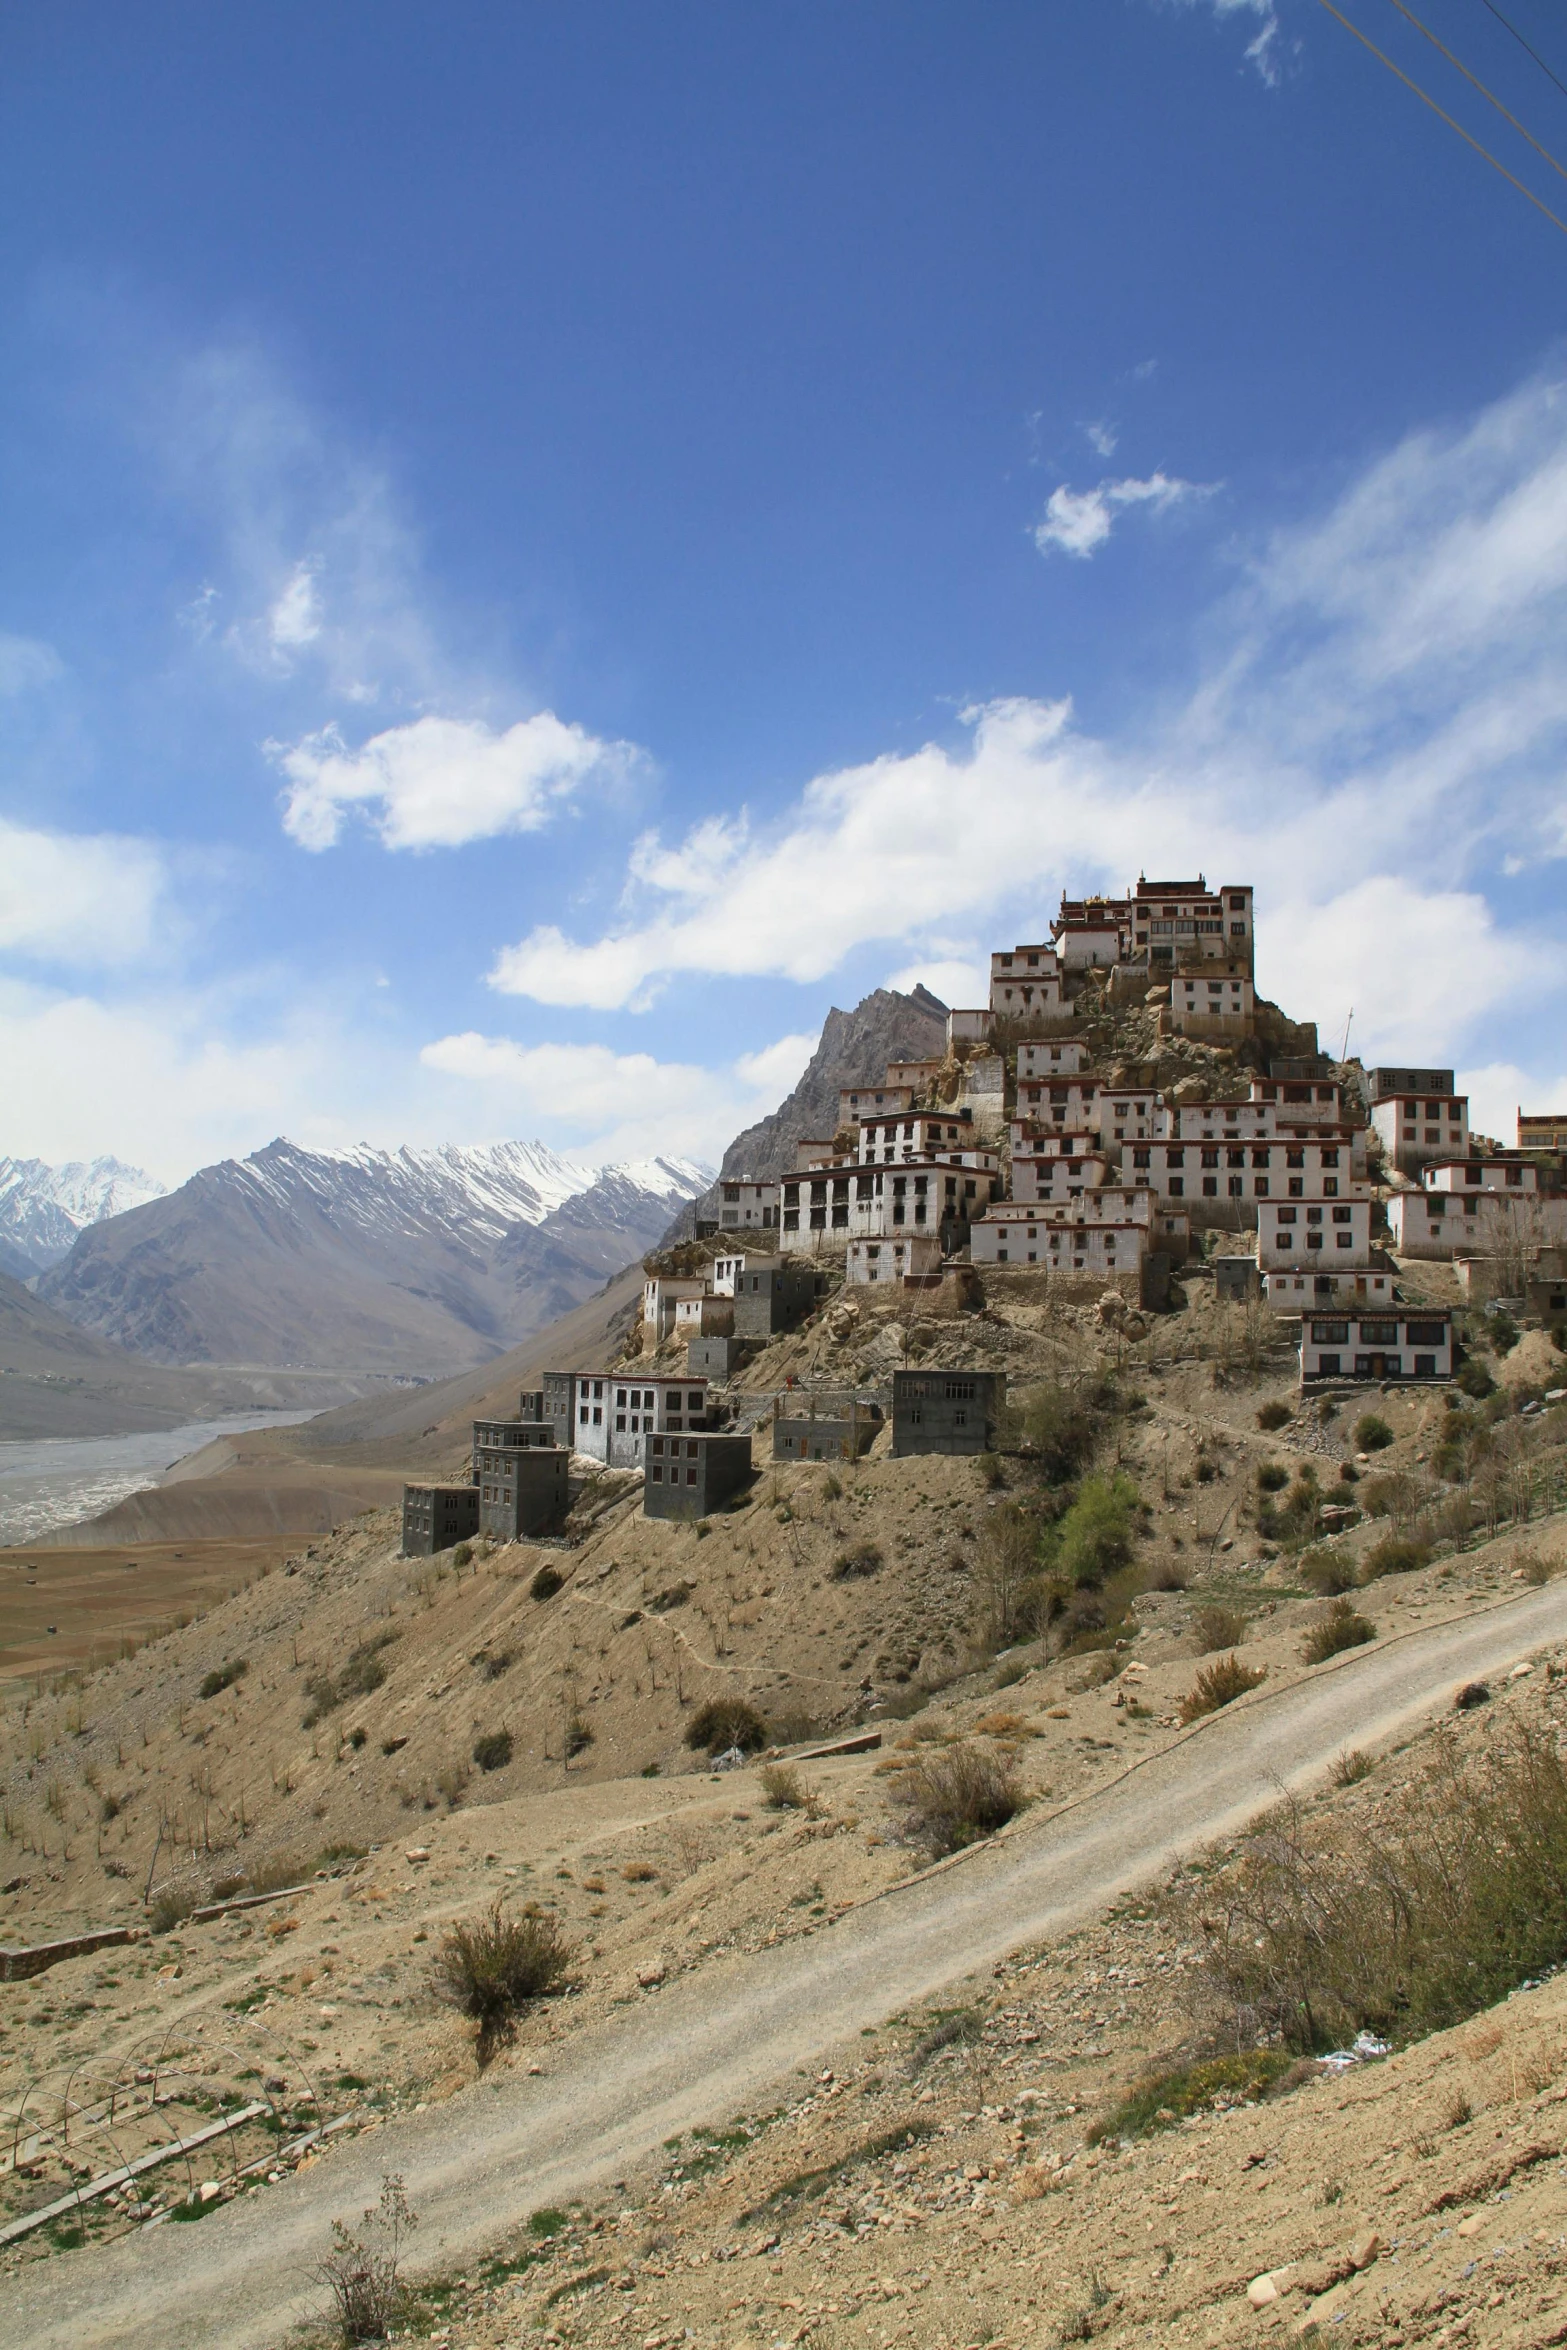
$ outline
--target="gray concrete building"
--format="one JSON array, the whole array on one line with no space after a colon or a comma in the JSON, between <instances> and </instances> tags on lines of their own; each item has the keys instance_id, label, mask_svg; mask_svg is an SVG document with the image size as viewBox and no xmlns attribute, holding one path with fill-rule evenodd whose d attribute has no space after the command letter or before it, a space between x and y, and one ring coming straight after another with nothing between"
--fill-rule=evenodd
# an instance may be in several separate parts
<instances>
[{"instance_id":1,"label":"gray concrete building","mask_svg":"<svg viewBox=\"0 0 1567 2350\"><path fill-rule=\"evenodd\" d=\"M752 1351L754 1342L730 1335L695 1338L688 1343L687 1354L688 1375L702 1378L726 1379L739 1369Z\"/></svg>"},{"instance_id":2,"label":"gray concrete building","mask_svg":"<svg viewBox=\"0 0 1567 2350\"><path fill-rule=\"evenodd\" d=\"M735 1276L734 1299L734 1336L741 1339L768 1339L792 1329L811 1311L816 1299L816 1277L812 1266L778 1259L772 1263L749 1261Z\"/></svg>"},{"instance_id":3,"label":"gray concrete building","mask_svg":"<svg viewBox=\"0 0 1567 2350\"><path fill-rule=\"evenodd\" d=\"M405 1485L403 1497L402 1551L405 1556L432 1556L479 1533L480 1494L475 1485Z\"/></svg>"},{"instance_id":4,"label":"gray concrete building","mask_svg":"<svg viewBox=\"0 0 1567 2350\"><path fill-rule=\"evenodd\" d=\"M491 1451L501 1449L548 1449L558 1444L553 1422L540 1416L536 1419L474 1421L473 1426L473 1476L478 1482L480 1450Z\"/></svg>"},{"instance_id":5,"label":"gray concrete building","mask_svg":"<svg viewBox=\"0 0 1567 2350\"><path fill-rule=\"evenodd\" d=\"M772 1456L775 1461L855 1460L861 1458L887 1423L880 1403L833 1397L824 1408L802 1410L795 1398L789 1398L794 1407L788 1414L780 1409L776 1398L772 1427Z\"/></svg>"},{"instance_id":6,"label":"gray concrete building","mask_svg":"<svg viewBox=\"0 0 1567 2350\"><path fill-rule=\"evenodd\" d=\"M961 1371L899 1371L893 1373L892 1456L907 1457L919 1454L977 1454L995 1449L999 1422L1006 1400L1006 1374L997 1372Z\"/></svg>"},{"instance_id":7,"label":"gray concrete building","mask_svg":"<svg viewBox=\"0 0 1567 2350\"><path fill-rule=\"evenodd\" d=\"M557 1530L569 1510L569 1451L552 1444L475 1446L475 1484L479 1505L479 1530L494 1541L509 1542Z\"/></svg>"},{"instance_id":8,"label":"gray concrete building","mask_svg":"<svg viewBox=\"0 0 1567 2350\"><path fill-rule=\"evenodd\" d=\"M1260 1275L1256 1259L1250 1256L1228 1255L1211 1259L1216 1299L1226 1302L1247 1303L1260 1296ZM1166 1286L1168 1269L1166 1264Z\"/></svg>"},{"instance_id":9,"label":"gray concrete building","mask_svg":"<svg viewBox=\"0 0 1567 2350\"><path fill-rule=\"evenodd\" d=\"M575 1391L580 1374L568 1371L547 1371L542 1375L543 1383L540 1392L540 1418L548 1421L554 1430L556 1443L570 1451L573 1445L575 1412Z\"/></svg>"},{"instance_id":10,"label":"gray concrete building","mask_svg":"<svg viewBox=\"0 0 1567 2350\"><path fill-rule=\"evenodd\" d=\"M644 1515L650 1518L693 1520L706 1518L747 1485L753 1472L750 1435L706 1432L693 1435L650 1434L646 1439L644 1458Z\"/></svg>"}]
</instances>

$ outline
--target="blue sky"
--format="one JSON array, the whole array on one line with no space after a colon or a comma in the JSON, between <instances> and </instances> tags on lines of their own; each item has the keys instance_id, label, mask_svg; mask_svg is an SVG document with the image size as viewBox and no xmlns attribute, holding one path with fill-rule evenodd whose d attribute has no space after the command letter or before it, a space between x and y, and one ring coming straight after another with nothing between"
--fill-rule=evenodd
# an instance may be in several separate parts
<instances>
[{"instance_id":1,"label":"blue sky","mask_svg":"<svg viewBox=\"0 0 1567 2350\"><path fill-rule=\"evenodd\" d=\"M1309 0L1031 0L1029 5L425 5L14 4L0 46L0 1150L57 1159L114 1151L169 1179L285 1132L308 1144L540 1137L579 1156L716 1152L791 1082L826 1009L891 978L976 1001L989 947L1042 936L1060 892L1178 867L1257 884L1264 987L1370 1056L1459 1064L1483 1125L1567 1098L1561 886L1567 846L1567 241ZM1567 155L1567 104L1479 0L1421 0L1420 13L1543 139ZM1566 217L1567 188L1384 0L1344 0L1345 11ZM1547 0L1510 0L1507 14L1567 79L1567 28Z\"/></svg>"}]
</instances>

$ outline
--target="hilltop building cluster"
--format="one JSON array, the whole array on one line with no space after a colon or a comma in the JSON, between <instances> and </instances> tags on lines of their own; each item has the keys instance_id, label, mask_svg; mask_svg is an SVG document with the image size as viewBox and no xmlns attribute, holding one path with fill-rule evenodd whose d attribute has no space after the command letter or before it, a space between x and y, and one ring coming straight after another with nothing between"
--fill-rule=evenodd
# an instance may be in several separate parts
<instances>
[{"instance_id":1,"label":"hilltop building cluster","mask_svg":"<svg viewBox=\"0 0 1567 2350\"><path fill-rule=\"evenodd\" d=\"M728 1385L754 1352L798 1327L836 1286L914 1291L1015 1275L1121 1312L1164 1305L1173 1271L1200 1263L1220 1295L1298 1319L1301 1383L1450 1379L1455 1369L1453 1307L1404 1296L1399 1260L1448 1260L1470 1294L1515 1296L1551 1327L1567 1327L1567 1118L1520 1112L1515 1147L1474 1136L1452 1069L1337 1066L1256 992L1253 887L1198 878L1137 882L1122 898L1063 898L1048 940L994 952L987 1005L950 1011L945 1057L898 1061L841 1090L834 1133L798 1143L792 1172L722 1178L698 1215L697 1240L719 1245L697 1271L647 1266L640 1325L644 1360L683 1342L686 1370L554 1371L521 1399L517 1421L475 1423L469 1482L407 1489L404 1550L425 1552L475 1534L509 1541L558 1529L568 1511L571 1458L642 1472L646 1515L699 1520L728 1502L752 1476L753 1438L770 1405ZM892 1454L991 1450L1006 1399L1002 1374L900 1369L882 1393L770 1397L773 1459L857 1458L890 1421ZM1169 1083L1170 1038L1206 1046L1206 1064ZM1130 1033L1146 1057L1125 1057Z\"/></svg>"},{"instance_id":2,"label":"hilltop building cluster","mask_svg":"<svg viewBox=\"0 0 1567 2350\"><path fill-rule=\"evenodd\" d=\"M1049 938L992 953L988 1004L950 1012L945 1059L898 1063L841 1093L836 1133L799 1144L796 1169L775 1183L733 1178L719 1185L705 1231L746 1237L749 1276L801 1262L832 1266L846 1284L939 1284L958 1264L1044 1272L1066 1297L1118 1290L1130 1303L1160 1305L1171 1273L1196 1255L1211 1263L1221 1292L1301 1319L1303 1379L1445 1378L1454 1367L1450 1313L1437 1307L1401 1314L1397 1257L1500 1262L1514 1270L1513 1286L1561 1289L1567 1220L1558 1152L1567 1147L1567 1121L1520 1112L1518 1147L1476 1142L1451 1069L1334 1067L1310 1031L1295 1030L1256 996L1254 888L1196 880L1140 880L1121 897L1063 898ZM1107 1062L1096 1041L1108 1012L1150 1012L1154 1039L1187 1037L1213 1047L1230 1081L1218 1091L1198 1076L1161 1086L1156 1063ZM718 1277L650 1283L646 1331L663 1336L670 1314L718 1315L729 1345L744 1344ZM679 1306L664 1304L662 1290L684 1286Z\"/></svg>"}]
</instances>

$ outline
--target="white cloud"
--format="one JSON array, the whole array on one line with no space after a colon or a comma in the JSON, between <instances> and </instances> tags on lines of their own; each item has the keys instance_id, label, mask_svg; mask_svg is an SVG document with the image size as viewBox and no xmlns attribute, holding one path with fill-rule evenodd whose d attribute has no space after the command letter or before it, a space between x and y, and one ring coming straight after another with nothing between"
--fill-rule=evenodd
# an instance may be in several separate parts
<instances>
[{"instance_id":1,"label":"white cloud","mask_svg":"<svg viewBox=\"0 0 1567 2350\"><path fill-rule=\"evenodd\" d=\"M544 711L499 733L479 721L426 716L374 736L353 751L334 725L291 746L267 746L288 780L283 798L285 831L306 849L322 852L340 839L346 810L361 809L389 850L453 847L507 833L537 830L547 823L556 805L592 776L622 772L635 755L630 746L602 741Z\"/></svg>"},{"instance_id":2,"label":"white cloud","mask_svg":"<svg viewBox=\"0 0 1567 2350\"><path fill-rule=\"evenodd\" d=\"M6 1102L7 1148L58 1163L112 1151L173 1185L200 1164L253 1149L279 1131L304 1125L326 1139L307 1112L316 1101L343 1100L343 1069L357 1067L318 1009L263 1041L241 1044L224 1033L226 1007L189 993L122 1004L0 980L0 1098Z\"/></svg>"},{"instance_id":3,"label":"white cloud","mask_svg":"<svg viewBox=\"0 0 1567 2350\"><path fill-rule=\"evenodd\" d=\"M322 613L316 582L319 566L315 561L307 560L297 565L267 614L267 632L273 646L286 655L315 641L321 635Z\"/></svg>"},{"instance_id":4,"label":"white cloud","mask_svg":"<svg viewBox=\"0 0 1567 2350\"><path fill-rule=\"evenodd\" d=\"M758 1051L740 1056L735 1065L739 1079L752 1091L773 1096L779 1101L792 1090L815 1052L819 1040L815 1034L796 1033L785 1036Z\"/></svg>"},{"instance_id":5,"label":"white cloud","mask_svg":"<svg viewBox=\"0 0 1567 2350\"><path fill-rule=\"evenodd\" d=\"M1042 521L1034 529L1035 544L1042 553L1059 551L1084 560L1109 539L1116 514L1123 509L1145 506L1157 515L1190 498L1211 495L1211 488L1155 472L1151 477L1105 480L1092 489L1078 493L1063 485L1052 492Z\"/></svg>"},{"instance_id":6,"label":"white cloud","mask_svg":"<svg viewBox=\"0 0 1567 2350\"><path fill-rule=\"evenodd\" d=\"M469 1031L426 1044L419 1057L423 1068L460 1081L478 1095L492 1124L509 1131L546 1125L576 1137L580 1154L598 1160L674 1154L715 1164L737 1130L773 1106L789 1090L816 1044L815 1037L788 1037L724 1070L659 1060L647 1053L624 1054L598 1044L524 1044Z\"/></svg>"},{"instance_id":7,"label":"white cloud","mask_svg":"<svg viewBox=\"0 0 1567 2350\"><path fill-rule=\"evenodd\" d=\"M1497 1017L1560 1023L1565 973L1553 923L1509 920L1487 903L1486 880L1510 856L1532 867L1567 850L1567 399L1537 381L1450 434L1417 434L1367 469L1323 518L1277 535L1203 624L1209 663L1184 703L1147 714L1110 740L1082 733L1067 701L999 700L964 714L966 737L819 776L765 827L741 812L669 843L648 835L629 859L622 915L600 937L576 940L545 924L497 957L490 984L549 1004L644 1010L677 973L819 982L856 952L892 948L897 981L983 1002L978 945L1041 937L1062 887L1124 886L1136 873L1197 869L1258 884L1263 985L1335 1035L1353 1002L1356 1041L1391 1058L1450 1059Z\"/></svg>"},{"instance_id":8,"label":"white cloud","mask_svg":"<svg viewBox=\"0 0 1567 2350\"><path fill-rule=\"evenodd\" d=\"M0 632L0 697L17 696L58 679L63 673L63 664L53 648L41 640Z\"/></svg>"},{"instance_id":9,"label":"white cloud","mask_svg":"<svg viewBox=\"0 0 1567 2350\"><path fill-rule=\"evenodd\" d=\"M1118 431L1109 421L1089 421L1083 427L1084 435L1096 454L1106 459L1113 455L1118 441Z\"/></svg>"},{"instance_id":10,"label":"white cloud","mask_svg":"<svg viewBox=\"0 0 1567 2350\"><path fill-rule=\"evenodd\" d=\"M884 984L889 988L906 993L921 985L950 1007L971 1008L989 1001L989 964L976 954L964 957L941 957L913 962L888 976Z\"/></svg>"},{"instance_id":11,"label":"white cloud","mask_svg":"<svg viewBox=\"0 0 1567 2350\"><path fill-rule=\"evenodd\" d=\"M0 819L0 950L25 959L88 969L136 962L153 949L167 889L167 875L158 850L143 842L109 835L73 835L29 829Z\"/></svg>"},{"instance_id":12,"label":"white cloud","mask_svg":"<svg viewBox=\"0 0 1567 2350\"><path fill-rule=\"evenodd\" d=\"M1275 0L1177 0L1178 6L1210 6L1220 22L1232 17L1250 18L1259 28L1245 50L1245 56L1269 86L1276 86L1280 78L1279 51L1280 28Z\"/></svg>"}]
</instances>

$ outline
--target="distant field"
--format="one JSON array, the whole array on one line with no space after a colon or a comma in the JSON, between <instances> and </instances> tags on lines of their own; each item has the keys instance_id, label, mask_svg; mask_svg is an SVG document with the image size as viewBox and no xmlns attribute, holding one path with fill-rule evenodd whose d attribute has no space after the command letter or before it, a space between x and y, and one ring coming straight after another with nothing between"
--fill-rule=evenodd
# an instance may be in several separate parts
<instances>
[{"instance_id":1,"label":"distant field","mask_svg":"<svg viewBox=\"0 0 1567 2350\"><path fill-rule=\"evenodd\" d=\"M138 1643L222 1599L300 1548L300 1537L280 1535L269 1540L78 1548L54 1546L0 1551L0 1682L105 1663L118 1656L126 1640Z\"/></svg>"}]
</instances>

